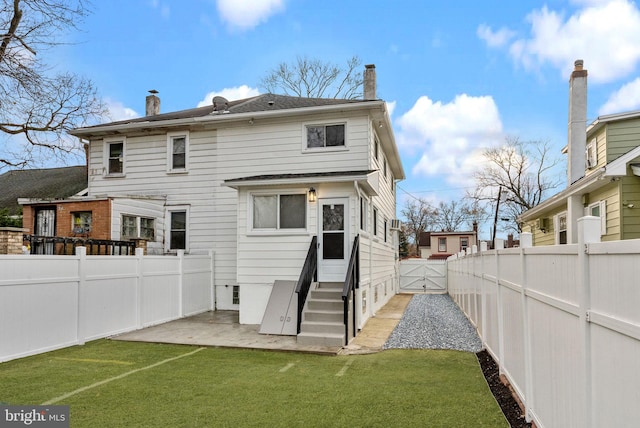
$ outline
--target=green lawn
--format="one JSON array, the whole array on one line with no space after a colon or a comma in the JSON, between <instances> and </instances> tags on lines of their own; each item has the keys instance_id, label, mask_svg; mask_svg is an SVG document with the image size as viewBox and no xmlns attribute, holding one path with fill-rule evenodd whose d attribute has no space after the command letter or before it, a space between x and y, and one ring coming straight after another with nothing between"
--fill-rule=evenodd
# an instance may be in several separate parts
<instances>
[{"instance_id":1,"label":"green lawn","mask_svg":"<svg viewBox=\"0 0 640 428\"><path fill-rule=\"evenodd\" d=\"M97 340L87 344L0 364L0 402L7 404L70 404L71 427L299 427L508 427L507 423L486 384L474 354L454 351L406 350L390 350L375 354L333 357L303 354Z\"/></svg>"}]
</instances>

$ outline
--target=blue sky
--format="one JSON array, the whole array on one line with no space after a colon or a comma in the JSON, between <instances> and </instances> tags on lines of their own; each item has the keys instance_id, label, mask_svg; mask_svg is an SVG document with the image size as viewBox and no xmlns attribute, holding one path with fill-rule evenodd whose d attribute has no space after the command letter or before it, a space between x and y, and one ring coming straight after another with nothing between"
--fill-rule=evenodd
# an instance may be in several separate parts
<instances>
[{"instance_id":1,"label":"blue sky","mask_svg":"<svg viewBox=\"0 0 640 428\"><path fill-rule=\"evenodd\" d=\"M400 185L399 206L409 197L405 192L437 202L459 199L472 184L469 177L479 164L477 155L484 147L500 144L510 135L526 140L549 140L557 154L566 143L568 108L568 80L575 59L582 59L589 72L588 121L602 114L640 109L640 7L629 0L551 0L546 2L490 0L432 1L398 0L341 1L283 0L114 0L94 2L94 11L81 26L82 31L67 35L72 44L56 49L53 64L92 79L107 102L114 120L144 114L144 99L150 89L159 90L163 112L192 108L220 94L232 100L259 93L259 80L278 63L292 61L298 56L307 56L342 65L355 54L366 64L376 64L379 97L391 104L394 130L407 177Z\"/></svg>"}]
</instances>

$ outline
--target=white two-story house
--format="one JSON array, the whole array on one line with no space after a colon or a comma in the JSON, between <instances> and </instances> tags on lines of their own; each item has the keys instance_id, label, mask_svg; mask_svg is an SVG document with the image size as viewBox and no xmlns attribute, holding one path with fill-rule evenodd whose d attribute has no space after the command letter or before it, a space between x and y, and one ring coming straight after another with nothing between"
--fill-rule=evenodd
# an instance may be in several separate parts
<instances>
[{"instance_id":1,"label":"white two-story house","mask_svg":"<svg viewBox=\"0 0 640 428\"><path fill-rule=\"evenodd\" d=\"M311 268L314 272L311 288L326 286L342 290L357 236L357 282L352 301L353 324L359 326L397 291L397 243L391 226L396 213L396 182L405 177L385 102L375 96L375 68L369 65L365 70L365 97L361 100L315 99L266 94L233 102L217 96L211 106L160 114L158 96L148 95L146 117L77 129L72 133L88 145L88 198L107 198L111 201L111 239L146 236L148 254L170 254L180 250L190 253L214 250L216 309L238 310L241 324L261 324L269 315L268 302L275 284L287 284L287 291L300 280L303 270ZM337 304L326 309L337 311Z\"/></svg>"}]
</instances>

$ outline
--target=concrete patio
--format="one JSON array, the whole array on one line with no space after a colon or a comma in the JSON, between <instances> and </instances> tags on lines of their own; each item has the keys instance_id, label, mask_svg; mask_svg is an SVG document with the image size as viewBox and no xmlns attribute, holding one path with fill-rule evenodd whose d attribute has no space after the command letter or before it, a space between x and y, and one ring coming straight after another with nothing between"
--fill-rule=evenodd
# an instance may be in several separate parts
<instances>
[{"instance_id":1,"label":"concrete patio","mask_svg":"<svg viewBox=\"0 0 640 428\"><path fill-rule=\"evenodd\" d=\"M150 342L250 349L262 349L279 351L302 352L333 355L370 353L380 351L382 347L400 320L412 296L411 294L397 294L372 317L368 320L363 328L348 346L340 347L329 347L298 345L295 336L266 335L258 333L260 325L240 325L238 318L239 314L235 311L220 311L208 312L112 337L113 340Z\"/></svg>"}]
</instances>

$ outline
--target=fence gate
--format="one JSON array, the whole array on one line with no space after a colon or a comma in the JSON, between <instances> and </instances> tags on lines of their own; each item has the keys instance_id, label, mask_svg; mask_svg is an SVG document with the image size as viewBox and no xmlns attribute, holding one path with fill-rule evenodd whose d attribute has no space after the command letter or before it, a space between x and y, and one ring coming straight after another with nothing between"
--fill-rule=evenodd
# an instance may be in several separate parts
<instances>
[{"instance_id":1,"label":"fence gate","mask_svg":"<svg viewBox=\"0 0 640 428\"><path fill-rule=\"evenodd\" d=\"M447 272L446 261L442 260L412 259L409 259L400 261L400 292L422 292L443 293L447 293Z\"/></svg>"}]
</instances>

